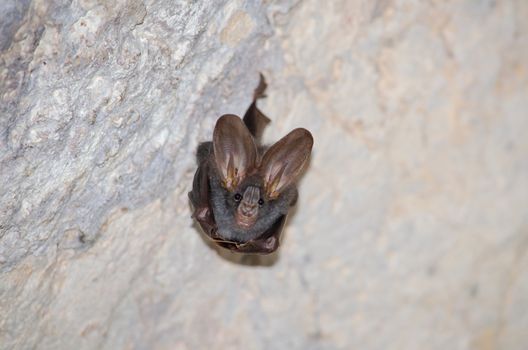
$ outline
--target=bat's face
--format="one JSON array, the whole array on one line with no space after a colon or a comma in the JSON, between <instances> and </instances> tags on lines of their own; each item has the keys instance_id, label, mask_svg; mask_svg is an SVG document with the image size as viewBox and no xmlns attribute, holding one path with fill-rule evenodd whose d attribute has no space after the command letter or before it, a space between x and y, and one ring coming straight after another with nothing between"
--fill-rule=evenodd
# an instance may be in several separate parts
<instances>
[{"instance_id":1,"label":"bat's face","mask_svg":"<svg viewBox=\"0 0 528 350\"><path fill-rule=\"evenodd\" d=\"M265 231L278 220L287 212L296 192L294 188L290 188L274 199L267 198L261 177L257 173L246 179L239 185L231 191L223 187L221 181L214 181L211 184L211 202L214 216L219 228L219 235L229 240L240 241L244 241L255 238Z\"/></svg>"},{"instance_id":2,"label":"bat's face","mask_svg":"<svg viewBox=\"0 0 528 350\"><path fill-rule=\"evenodd\" d=\"M240 118L232 115L225 115L219 119L215 128L213 137L214 163L218 177L218 184L212 184L212 198L214 215L218 224L220 234L227 238L244 240L263 232L285 214L296 191L293 186L299 174L309 158L313 141L310 133L304 129L296 129L270 147L262 157L257 153L257 148L250 133Z\"/></svg>"}]
</instances>

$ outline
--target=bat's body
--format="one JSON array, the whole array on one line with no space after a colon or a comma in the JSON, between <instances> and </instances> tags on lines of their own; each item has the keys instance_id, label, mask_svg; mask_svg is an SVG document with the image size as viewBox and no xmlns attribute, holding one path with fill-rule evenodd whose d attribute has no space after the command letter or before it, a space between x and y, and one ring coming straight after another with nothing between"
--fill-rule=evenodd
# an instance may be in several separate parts
<instances>
[{"instance_id":1,"label":"bat's body","mask_svg":"<svg viewBox=\"0 0 528 350\"><path fill-rule=\"evenodd\" d=\"M193 181L193 190L188 194L195 209L193 214L206 234L219 245L236 252L269 254L279 247L280 234L290 207L295 204L297 197L295 182L308 160L313 142L311 134L306 129L296 129L268 149L260 145L260 139L264 128L270 121L256 106L257 99L263 96L267 84L261 75L261 81L255 92L254 99L243 119L233 115L224 115L217 122L212 141L200 144L197 154L198 168Z\"/></svg>"}]
</instances>

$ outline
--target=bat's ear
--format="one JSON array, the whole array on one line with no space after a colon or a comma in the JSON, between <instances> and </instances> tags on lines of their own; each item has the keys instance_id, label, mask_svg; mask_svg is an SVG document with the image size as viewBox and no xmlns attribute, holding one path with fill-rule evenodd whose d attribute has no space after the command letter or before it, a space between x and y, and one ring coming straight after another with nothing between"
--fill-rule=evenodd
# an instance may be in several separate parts
<instances>
[{"instance_id":1,"label":"bat's ear","mask_svg":"<svg viewBox=\"0 0 528 350\"><path fill-rule=\"evenodd\" d=\"M264 180L265 191L268 198L273 199L277 198L284 189L296 181L298 176L302 171L308 161L313 144L313 138L311 134L307 129L299 128L292 131L268 149L264 155L261 164L260 170Z\"/></svg>"},{"instance_id":2,"label":"bat's ear","mask_svg":"<svg viewBox=\"0 0 528 350\"><path fill-rule=\"evenodd\" d=\"M256 146L250 133L240 118L234 115L223 115L217 122L214 130L213 137L214 158L225 188L231 191L241 182L251 168L255 167L257 156Z\"/></svg>"}]
</instances>

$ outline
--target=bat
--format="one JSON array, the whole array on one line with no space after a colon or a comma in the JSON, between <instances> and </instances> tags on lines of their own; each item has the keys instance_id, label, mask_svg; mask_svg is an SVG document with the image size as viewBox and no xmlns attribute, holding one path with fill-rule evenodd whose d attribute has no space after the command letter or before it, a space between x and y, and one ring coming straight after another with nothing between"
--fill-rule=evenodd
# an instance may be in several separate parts
<instances>
[{"instance_id":1,"label":"bat","mask_svg":"<svg viewBox=\"0 0 528 350\"><path fill-rule=\"evenodd\" d=\"M221 116L215 125L212 141L204 142L198 146L197 155L198 167L194 177L192 190L188 195L194 209L192 217L197 221L207 236L219 246L234 252L250 254L270 254L279 248L281 233L290 207L296 204L298 196L296 182L308 163L313 144L313 138L310 132L303 128L297 128L269 147L261 146L261 138L263 130L270 121L257 107L257 99L264 97L267 85L261 73L259 84L254 93L253 101L242 119L236 115L228 114Z\"/></svg>"}]
</instances>

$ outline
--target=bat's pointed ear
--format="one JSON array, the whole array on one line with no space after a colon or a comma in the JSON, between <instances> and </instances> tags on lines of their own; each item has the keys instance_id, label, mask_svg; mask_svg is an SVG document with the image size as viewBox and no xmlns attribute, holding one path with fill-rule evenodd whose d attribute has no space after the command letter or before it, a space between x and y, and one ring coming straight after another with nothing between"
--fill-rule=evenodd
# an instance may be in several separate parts
<instances>
[{"instance_id":1,"label":"bat's pointed ear","mask_svg":"<svg viewBox=\"0 0 528 350\"><path fill-rule=\"evenodd\" d=\"M264 155L261 164L260 170L264 180L265 192L268 198L273 199L277 198L284 189L296 181L298 177L308 162L313 144L313 138L311 134L307 129L299 128L292 131L268 149Z\"/></svg>"},{"instance_id":2,"label":"bat's pointed ear","mask_svg":"<svg viewBox=\"0 0 528 350\"><path fill-rule=\"evenodd\" d=\"M223 115L217 122L214 130L213 137L214 158L225 188L231 191L242 181L250 169L256 166L257 153L256 146L250 133L240 118L234 115Z\"/></svg>"}]
</instances>

